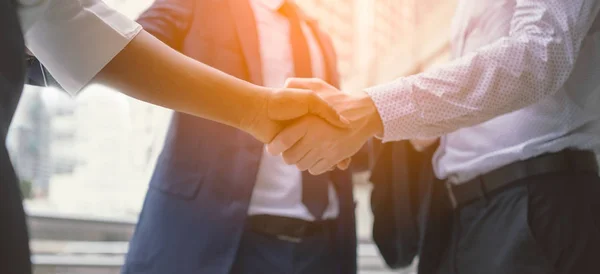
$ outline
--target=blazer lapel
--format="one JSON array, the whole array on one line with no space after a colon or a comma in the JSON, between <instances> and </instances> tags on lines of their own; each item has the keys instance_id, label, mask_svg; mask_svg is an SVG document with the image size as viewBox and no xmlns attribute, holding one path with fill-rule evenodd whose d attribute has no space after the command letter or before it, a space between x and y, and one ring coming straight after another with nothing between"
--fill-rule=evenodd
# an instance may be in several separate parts
<instances>
[{"instance_id":1,"label":"blazer lapel","mask_svg":"<svg viewBox=\"0 0 600 274\"><path fill-rule=\"evenodd\" d=\"M247 66L251 82L258 85L263 85L262 69L257 28L253 10L250 5L249 0L228 0L229 6L229 10L231 11L235 24L238 36Z\"/></svg>"}]
</instances>

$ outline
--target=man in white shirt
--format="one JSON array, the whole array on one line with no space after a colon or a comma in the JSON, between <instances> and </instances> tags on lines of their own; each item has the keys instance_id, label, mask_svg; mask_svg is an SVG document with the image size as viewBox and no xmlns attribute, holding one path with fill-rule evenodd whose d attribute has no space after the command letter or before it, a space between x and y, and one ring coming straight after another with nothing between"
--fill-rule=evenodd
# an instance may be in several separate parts
<instances>
[{"instance_id":1,"label":"man in white shirt","mask_svg":"<svg viewBox=\"0 0 600 274\"><path fill-rule=\"evenodd\" d=\"M356 272L356 238L354 226L354 207L350 177L347 172L337 171L315 176L301 172L293 165L287 165L281 158L264 152L264 144L241 131L181 113L174 113L164 147L152 177L139 223L131 243L123 273L160 274L170 272L184 274L206 273L217 274L267 273L348 274ZM329 37L291 1L283 0L157 0L138 20L145 30L175 49L203 63L255 84L276 88L284 86L286 79L293 76L322 78L336 86L339 82L335 53Z\"/></svg>"},{"instance_id":2,"label":"man in white shirt","mask_svg":"<svg viewBox=\"0 0 600 274\"><path fill-rule=\"evenodd\" d=\"M293 119L308 113L313 113L341 126L345 126L339 115L317 96L309 91L282 89L278 92L274 89L259 87L227 75L183 56L142 30L140 26L107 6L101 0L0 0L0 141L0 234L0 262L2 273L15 274L26 274L31 272L26 225L17 182L4 142L10 123L18 102L24 81L25 45L48 69L63 88L73 94L92 81L110 85L129 95L145 101L229 125L246 131L263 142L268 142L283 125L270 117L275 116L279 119ZM295 101L292 105L285 102ZM25 35L27 43L22 40Z\"/></svg>"},{"instance_id":3,"label":"man in white shirt","mask_svg":"<svg viewBox=\"0 0 600 274\"><path fill-rule=\"evenodd\" d=\"M600 37L600 2L595 0L461 0L459 4L453 35L453 52L457 59L444 66L368 89L355 96L336 94L330 100L351 122L353 130L337 130L312 127L308 134L303 130L309 122L300 120L298 124L283 131L268 148L275 154L282 153L288 163L297 163L300 168L318 174L354 152L371 136L376 135L387 141L442 137L440 147L432 161L438 178L446 181L448 196L454 207L453 223L443 228L451 231L450 242L443 244L446 249L437 273L598 273L597 257L600 251L600 185L594 153L600 146L600 59L598 52ZM333 88L315 80L292 80L288 86L332 92ZM299 144L301 149L285 150Z\"/></svg>"}]
</instances>

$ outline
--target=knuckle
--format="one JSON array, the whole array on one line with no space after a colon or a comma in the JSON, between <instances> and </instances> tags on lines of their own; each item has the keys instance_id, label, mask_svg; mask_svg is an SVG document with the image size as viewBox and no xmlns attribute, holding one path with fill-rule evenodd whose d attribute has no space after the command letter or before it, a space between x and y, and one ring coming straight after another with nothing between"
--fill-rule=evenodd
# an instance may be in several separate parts
<instances>
[{"instance_id":1,"label":"knuckle","mask_svg":"<svg viewBox=\"0 0 600 274\"><path fill-rule=\"evenodd\" d=\"M284 152L282 155L283 160L287 165L291 165L296 163L295 159L293 155L290 155L290 153Z\"/></svg>"},{"instance_id":2,"label":"knuckle","mask_svg":"<svg viewBox=\"0 0 600 274\"><path fill-rule=\"evenodd\" d=\"M317 87L320 89L324 89L322 88L326 87L327 84L321 79L317 79Z\"/></svg>"},{"instance_id":3,"label":"knuckle","mask_svg":"<svg viewBox=\"0 0 600 274\"><path fill-rule=\"evenodd\" d=\"M310 79L310 82L314 85L318 87L324 86L323 85L323 81L322 79L313 77L313 78Z\"/></svg>"},{"instance_id":4,"label":"knuckle","mask_svg":"<svg viewBox=\"0 0 600 274\"><path fill-rule=\"evenodd\" d=\"M310 159L303 159L297 163L296 164L299 170L304 171L308 170L313 167L314 163L314 160Z\"/></svg>"},{"instance_id":5,"label":"knuckle","mask_svg":"<svg viewBox=\"0 0 600 274\"><path fill-rule=\"evenodd\" d=\"M284 135L283 135L280 140L281 144L283 144L284 147L288 148L294 145L295 141L295 139L292 135L288 134Z\"/></svg>"},{"instance_id":6,"label":"knuckle","mask_svg":"<svg viewBox=\"0 0 600 274\"><path fill-rule=\"evenodd\" d=\"M297 163L296 166L300 171L305 171L309 169L311 167L309 166L305 163Z\"/></svg>"},{"instance_id":7,"label":"knuckle","mask_svg":"<svg viewBox=\"0 0 600 274\"><path fill-rule=\"evenodd\" d=\"M298 80L297 78L288 78L285 82L285 87L292 87L297 86Z\"/></svg>"},{"instance_id":8,"label":"knuckle","mask_svg":"<svg viewBox=\"0 0 600 274\"><path fill-rule=\"evenodd\" d=\"M284 83L284 87L289 87L293 82L293 78L289 78L287 79L286 79Z\"/></svg>"},{"instance_id":9,"label":"knuckle","mask_svg":"<svg viewBox=\"0 0 600 274\"><path fill-rule=\"evenodd\" d=\"M311 173L313 175L319 175L325 172L326 170L321 167L314 167L310 169L309 168L309 173Z\"/></svg>"},{"instance_id":10,"label":"knuckle","mask_svg":"<svg viewBox=\"0 0 600 274\"><path fill-rule=\"evenodd\" d=\"M301 152L298 151L298 149L292 148L288 150L283 152L281 155L282 155L283 159L288 165L295 164L299 162L301 158L300 156L302 155Z\"/></svg>"}]
</instances>

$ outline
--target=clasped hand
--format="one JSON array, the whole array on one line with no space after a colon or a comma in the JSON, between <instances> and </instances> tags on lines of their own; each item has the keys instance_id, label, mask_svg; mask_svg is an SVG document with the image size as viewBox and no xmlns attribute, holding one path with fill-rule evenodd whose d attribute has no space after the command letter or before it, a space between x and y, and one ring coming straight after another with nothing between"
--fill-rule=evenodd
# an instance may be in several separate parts
<instances>
[{"instance_id":1,"label":"clasped hand","mask_svg":"<svg viewBox=\"0 0 600 274\"><path fill-rule=\"evenodd\" d=\"M306 170L315 175L323 173L338 167L344 170L348 165L351 157L373 136L381 134L383 130L382 123L374 105L369 96L364 92L353 94L345 93L319 79L308 79L292 78L287 81L284 91L274 96L269 100L268 110L270 119L284 121L299 117L285 124L279 124L278 132L268 145L267 150L274 155L281 155L286 163L295 165L302 171ZM312 104L306 104L303 99L299 100L289 95L291 89L301 93L308 91L312 92L311 98ZM304 105L313 107L298 108Z\"/></svg>"}]
</instances>

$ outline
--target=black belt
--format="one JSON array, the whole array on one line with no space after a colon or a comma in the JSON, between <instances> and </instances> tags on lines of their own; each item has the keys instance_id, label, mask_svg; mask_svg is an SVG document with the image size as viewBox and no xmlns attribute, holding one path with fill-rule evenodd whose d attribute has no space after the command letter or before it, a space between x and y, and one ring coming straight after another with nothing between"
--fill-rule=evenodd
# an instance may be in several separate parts
<instances>
[{"instance_id":1,"label":"black belt","mask_svg":"<svg viewBox=\"0 0 600 274\"><path fill-rule=\"evenodd\" d=\"M301 242L303 238L321 234L329 233L333 229L336 222L335 220L329 220L307 221L299 219L279 216L263 215L254 215L248 217L246 224L247 228L255 232L272 236L277 237L278 239L295 242Z\"/></svg>"},{"instance_id":2,"label":"black belt","mask_svg":"<svg viewBox=\"0 0 600 274\"><path fill-rule=\"evenodd\" d=\"M449 196L454 208L470 203L481 198L490 197L493 193L511 185L515 182L530 177L549 173L570 171L577 172L598 172L598 166L595 154L589 151L583 151L565 150L560 152L541 155L537 157L509 164L487 173L479 176L467 182L460 184L454 184L446 182Z\"/></svg>"}]
</instances>

